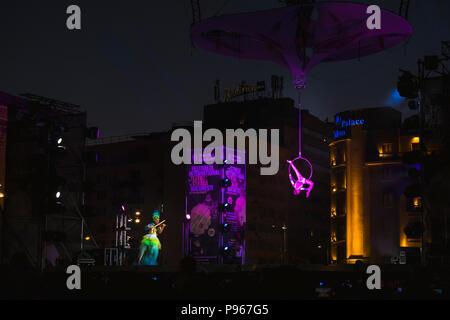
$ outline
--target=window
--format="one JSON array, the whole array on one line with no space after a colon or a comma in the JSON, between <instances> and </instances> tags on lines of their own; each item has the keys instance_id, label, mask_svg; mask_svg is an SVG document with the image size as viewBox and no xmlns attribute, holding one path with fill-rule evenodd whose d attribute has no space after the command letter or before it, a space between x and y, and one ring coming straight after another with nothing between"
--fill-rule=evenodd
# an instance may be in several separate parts
<instances>
[{"instance_id":1,"label":"window","mask_svg":"<svg viewBox=\"0 0 450 320\"><path fill-rule=\"evenodd\" d=\"M338 170L340 171L336 172L336 185L338 190L341 189L345 189L346 187L345 171L343 170Z\"/></svg>"},{"instance_id":2,"label":"window","mask_svg":"<svg viewBox=\"0 0 450 320\"><path fill-rule=\"evenodd\" d=\"M388 180L392 179L392 168L390 167L383 167L382 170L382 179L384 180Z\"/></svg>"},{"instance_id":3,"label":"window","mask_svg":"<svg viewBox=\"0 0 450 320\"><path fill-rule=\"evenodd\" d=\"M96 232L99 233L105 233L106 231L106 225L104 224L99 224L96 228Z\"/></svg>"},{"instance_id":4,"label":"window","mask_svg":"<svg viewBox=\"0 0 450 320\"><path fill-rule=\"evenodd\" d=\"M421 197L416 197L414 198L413 199L413 207L416 209L418 209L422 207Z\"/></svg>"},{"instance_id":5,"label":"window","mask_svg":"<svg viewBox=\"0 0 450 320\"><path fill-rule=\"evenodd\" d=\"M420 150L420 143L411 143L411 151L416 151Z\"/></svg>"},{"instance_id":6,"label":"window","mask_svg":"<svg viewBox=\"0 0 450 320\"><path fill-rule=\"evenodd\" d=\"M383 143L382 146L382 153L384 154L388 153L392 153L393 151L393 147L392 143Z\"/></svg>"},{"instance_id":7,"label":"window","mask_svg":"<svg viewBox=\"0 0 450 320\"><path fill-rule=\"evenodd\" d=\"M131 170L129 173L130 180L136 180L140 178L141 174L140 170Z\"/></svg>"},{"instance_id":8,"label":"window","mask_svg":"<svg viewBox=\"0 0 450 320\"><path fill-rule=\"evenodd\" d=\"M105 216L106 214L106 208L102 207L97 207L96 210L96 216Z\"/></svg>"},{"instance_id":9,"label":"window","mask_svg":"<svg viewBox=\"0 0 450 320\"><path fill-rule=\"evenodd\" d=\"M391 192L387 192L383 194L383 204L385 208L392 208L394 206L394 202L393 195Z\"/></svg>"},{"instance_id":10,"label":"window","mask_svg":"<svg viewBox=\"0 0 450 320\"><path fill-rule=\"evenodd\" d=\"M97 194L97 200L104 200L106 197L106 192L104 191L98 191Z\"/></svg>"},{"instance_id":11,"label":"window","mask_svg":"<svg viewBox=\"0 0 450 320\"><path fill-rule=\"evenodd\" d=\"M107 180L106 176L102 174L97 174L97 183L100 184L106 184Z\"/></svg>"}]
</instances>

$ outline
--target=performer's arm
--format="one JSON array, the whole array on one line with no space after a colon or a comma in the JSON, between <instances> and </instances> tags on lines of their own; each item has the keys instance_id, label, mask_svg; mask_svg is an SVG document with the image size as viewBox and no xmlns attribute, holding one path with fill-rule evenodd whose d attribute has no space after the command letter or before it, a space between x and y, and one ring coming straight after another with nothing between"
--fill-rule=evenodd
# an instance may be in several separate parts
<instances>
[{"instance_id":1,"label":"performer's arm","mask_svg":"<svg viewBox=\"0 0 450 320\"><path fill-rule=\"evenodd\" d=\"M157 232L158 230L158 234L161 234L166 226L166 224L161 224L163 225L159 226Z\"/></svg>"}]
</instances>

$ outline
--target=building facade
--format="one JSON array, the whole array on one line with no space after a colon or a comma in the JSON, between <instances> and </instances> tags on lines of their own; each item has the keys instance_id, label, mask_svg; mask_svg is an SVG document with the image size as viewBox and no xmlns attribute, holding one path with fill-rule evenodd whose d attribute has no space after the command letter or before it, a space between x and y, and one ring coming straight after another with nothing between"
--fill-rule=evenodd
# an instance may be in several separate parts
<instances>
[{"instance_id":1,"label":"building facade","mask_svg":"<svg viewBox=\"0 0 450 320\"><path fill-rule=\"evenodd\" d=\"M67 103L33 95L14 96L0 92L0 104L2 112L1 136L2 144L0 153L1 157L0 182L1 201L3 212L1 218L2 260L6 263L15 259L27 260L34 267L43 269L50 264L56 264L57 258L70 263L76 258L78 252L91 245L82 240L83 230L87 229L83 219L83 153L86 136L86 114L76 106Z\"/></svg>"}]
</instances>

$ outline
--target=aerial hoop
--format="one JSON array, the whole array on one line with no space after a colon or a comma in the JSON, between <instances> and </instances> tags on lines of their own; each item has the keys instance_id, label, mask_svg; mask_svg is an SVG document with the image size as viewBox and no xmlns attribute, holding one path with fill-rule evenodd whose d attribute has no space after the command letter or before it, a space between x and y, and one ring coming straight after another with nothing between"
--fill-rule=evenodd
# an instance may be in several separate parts
<instances>
[{"instance_id":1,"label":"aerial hoop","mask_svg":"<svg viewBox=\"0 0 450 320\"><path fill-rule=\"evenodd\" d=\"M314 183L310 180L313 173L313 169L311 163L307 158L299 157L292 160L286 160L290 164L288 169L289 173L289 179L294 190L294 195L298 195L301 191L306 190L306 197L308 198L311 191L314 185ZM293 162L300 160L306 162L310 168L310 174L308 178L306 178L301 174ZM296 176L296 178L293 177L291 170L292 168Z\"/></svg>"}]
</instances>

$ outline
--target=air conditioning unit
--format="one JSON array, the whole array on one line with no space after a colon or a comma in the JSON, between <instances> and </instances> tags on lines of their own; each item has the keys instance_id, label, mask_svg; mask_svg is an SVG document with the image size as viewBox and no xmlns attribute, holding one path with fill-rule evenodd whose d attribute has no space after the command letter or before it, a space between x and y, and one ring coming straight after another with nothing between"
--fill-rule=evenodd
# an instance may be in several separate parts
<instances>
[{"instance_id":1,"label":"air conditioning unit","mask_svg":"<svg viewBox=\"0 0 450 320\"><path fill-rule=\"evenodd\" d=\"M401 252L400 250L399 263L400 264L406 264L406 252L402 250Z\"/></svg>"},{"instance_id":2,"label":"air conditioning unit","mask_svg":"<svg viewBox=\"0 0 450 320\"><path fill-rule=\"evenodd\" d=\"M391 264L398 264L399 262L399 258L398 256L394 256L392 257L391 258Z\"/></svg>"}]
</instances>

